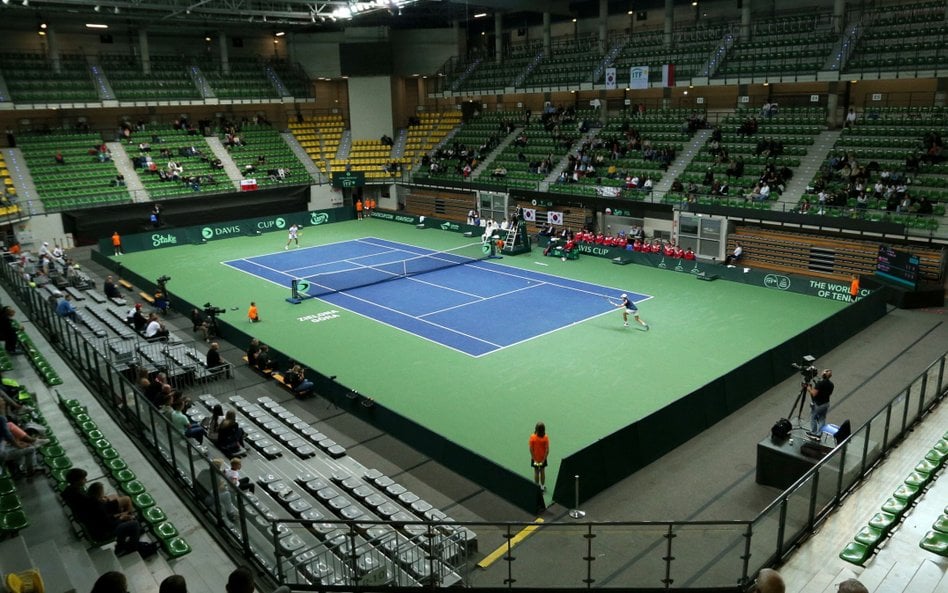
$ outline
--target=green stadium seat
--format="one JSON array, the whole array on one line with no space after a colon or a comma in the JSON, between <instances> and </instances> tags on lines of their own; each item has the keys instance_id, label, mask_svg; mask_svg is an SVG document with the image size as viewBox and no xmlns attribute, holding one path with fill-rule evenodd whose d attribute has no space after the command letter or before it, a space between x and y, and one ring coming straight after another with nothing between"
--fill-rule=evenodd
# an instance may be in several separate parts
<instances>
[{"instance_id":1,"label":"green stadium seat","mask_svg":"<svg viewBox=\"0 0 948 593\"><path fill-rule=\"evenodd\" d=\"M172 558L179 558L191 552L191 548L183 538L179 537L175 537L170 539L161 541L161 544L167 554Z\"/></svg>"},{"instance_id":2,"label":"green stadium seat","mask_svg":"<svg viewBox=\"0 0 948 593\"><path fill-rule=\"evenodd\" d=\"M928 551L944 557L948 557L948 534L933 530L928 532L923 538L919 544L920 547Z\"/></svg>"},{"instance_id":3,"label":"green stadium seat","mask_svg":"<svg viewBox=\"0 0 948 593\"><path fill-rule=\"evenodd\" d=\"M143 512L143 516L149 525L155 525L163 522L167 520L167 517L161 508L156 506L147 507Z\"/></svg>"},{"instance_id":4,"label":"green stadium seat","mask_svg":"<svg viewBox=\"0 0 948 593\"><path fill-rule=\"evenodd\" d=\"M874 549L864 544L855 541L849 543L841 552L839 556L844 561L861 566L872 556Z\"/></svg>"},{"instance_id":5,"label":"green stadium seat","mask_svg":"<svg viewBox=\"0 0 948 593\"><path fill-rule=\"evenodd\" d=\"M8 533L15 533L31 525L24 511L21 509L0 515L0 531Z\"/></svg>"}]
</instances>

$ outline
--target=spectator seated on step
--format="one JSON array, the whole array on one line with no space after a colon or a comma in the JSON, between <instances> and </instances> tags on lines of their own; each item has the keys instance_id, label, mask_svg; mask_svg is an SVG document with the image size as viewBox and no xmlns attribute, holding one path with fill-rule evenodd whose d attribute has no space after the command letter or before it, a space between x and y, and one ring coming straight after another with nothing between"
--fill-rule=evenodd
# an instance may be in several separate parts
<instances>
[{"instance_id":1,"label":"spectator seated on step","mask_svg":"<svg viewBox=\"0 0 948 593\"><path fill-rule=\"evenodd\" d=\"M295 364L283 374L283 382L298 396L302 396L311 394L314 388L314 383L305 378L305 370L300 364Z\"/></svg>"},{"instance_id":2,"label":"spectator seated on step","mask_svg":"<svg viewBox=\"0 0 948 593\"><path fill-rule=\"evenodd\" d=\"M260 348L255 357L255 367L262 372L267 372L271 371L275 368L276 364L271 356L268 345L264 344L260 344Z\"/></svg>"},{"instance_id":3,"label":"spectator seated on step","mask_svg":"<svg viewBox=\"0 0 948 593\"><path fill-rule=\"evenodd\" d=\"M56 313L58 316L75 320L77 310L72 304L70 294L64 293L56 304Z\"/></svg>"},{"instance_id":4,"label":"spectator seated on step","mask_svg":"<svg viewBox=\"0 0 948 593\"><path fill-rule=\"evenodd\" d=\"M143 143L139 143L138 147L140 152L143 153L147 153L151 152L151 146L150 144L146 142L141 142Z\"/></svg>"},{"instance_id":5,"label":"spectator seated on step","mask_svg":"<svg viewBox=\"0 0 948 593\"><path fill-rule=\"evenodd\" d=\"M109 183L113 187L126 187L126 183L124 175L118 173L113 180Z\"/></svg>"}]
</instances>

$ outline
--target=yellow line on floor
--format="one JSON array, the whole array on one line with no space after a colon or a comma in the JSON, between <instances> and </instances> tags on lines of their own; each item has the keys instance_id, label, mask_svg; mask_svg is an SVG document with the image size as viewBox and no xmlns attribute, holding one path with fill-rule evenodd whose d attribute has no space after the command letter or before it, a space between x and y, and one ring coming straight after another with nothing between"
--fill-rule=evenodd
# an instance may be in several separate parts
<instances>
[{"instance_id":1,"label":"yellow line on floor","mask_svg":"<svg viewBox=\"0 0 948 593\"><path fill-rule=\"evenodd\" d=\"M544 522L543 518L538 518L533 522L536 524L524 528L510 539L509 548L512 548L524 540L539 528L540 524ZM508 550L508 544L505 543L489 554L475 566L483 569L487 568L497 560L501 558Z\"/></svg>"}]
</instances>

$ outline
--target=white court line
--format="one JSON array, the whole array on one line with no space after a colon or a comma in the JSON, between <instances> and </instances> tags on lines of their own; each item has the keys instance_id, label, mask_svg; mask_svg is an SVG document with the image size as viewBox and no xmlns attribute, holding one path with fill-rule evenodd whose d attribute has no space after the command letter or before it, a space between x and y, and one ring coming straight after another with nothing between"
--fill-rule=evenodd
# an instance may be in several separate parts
<instances>
[{"instance_id":1,"label":"white court line","mask_svg":"<svg viewBox=\"0 0 948 593\"><path fill-rule=\"evenodd\" d=\"M527 286L490 296L491 297L478 297L479 300L461 304L423 314L419 317L421 318L451 310L456 309L474 304L478 304L487 301L506 296L519 292L541 287L547 285L545 282L534 286Z\"/></svg>"},{"instance_id":2,"label":"white court line","mask_svg":"<svg viewBox=\"0 0 948 593\"><path fill-rule=\"evenodd\" d=\"M376 302L370 301L346 292L338 292L334 294L340 294L348 298L351 298L391 312L426 324L446 331L501 349L501 345L483 339L436 323L431 322L395 309L381 305ZM416 335L409 330L403 330ZM435 341L435 343L443 344L444 343Z\"/></svg>"},{"instance_id":3,"label":"white court line","mask_svg":"<svg viewBox=\"0 0 948 593\"><path fill-rule=\"evenodd\" d=\"M334 260L326 262L312 264L294 268L289 268L286 272L295 272L309 268L317 268L323 266L327 266L341 262L345 262L362 268L367 267L371 267L371 264L368 265L359 263L353 260L374 257L385 254L398 252L401 250L390 249L390 250L359 256ZM326 273L333 273L344 272L348 270L339 270L331 272L323 272Z\"/></svg>"}]
</instances>

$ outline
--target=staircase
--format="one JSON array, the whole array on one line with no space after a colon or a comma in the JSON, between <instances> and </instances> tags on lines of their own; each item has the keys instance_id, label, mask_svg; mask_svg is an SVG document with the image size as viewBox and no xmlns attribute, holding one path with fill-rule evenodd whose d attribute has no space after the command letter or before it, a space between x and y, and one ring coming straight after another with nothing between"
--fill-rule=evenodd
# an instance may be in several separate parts
<instances>
[{"instance_id":1,"label":"staircase","mask_svg":"<svg viewBox=\"0 0 948 593\"><path fill-rule=\"evenodd\" d=\"M109 81L102 68L98 63L98 57L91 55L86 57L89 65L89 70L95 86L99 99L104 102L109 101L117 101L116 97Z\"/></svg>"},{"instance_id":2,"label":"staircase","mask_svg":"<svg viewBox=\"0 0 948 593\"><path fill-rule=\"evenodd\" d=\"M390 159L399 159L404 155L405 147L407 142L408 132L407 128L400 128L396 136L390 155Z\"/></svg>"},{"instance_id":3,"label":"staircase","mask_svg":"<svg viewBox=\"0 0 948 593\"><path fill-rule=\"evenodd\" d=\"M568 152L555 163L551 171L544 180L540 182L538 190L543 191L548 191L549 187L554 183L562 171L566 168L569 163L568 156L577 152L583 142L594 139L602 128L597 127L579 138L570 148Z\"/></svg>"},{"instance_id":4,"label":"staircase","mask_svg":"<svg viewBox=\"0 0 948 593\"><path fill-rule=\"evenodd\" d=\"M282 132L281 135L286 143L290 147L312 179L319 185L327 181L304 148L299 143L295 136L289 132Z\"/></svg>"},{"instance_id":5,"label":"staircase","mask_svg":"<svg viewBox=\"0 0 948 593\"><path fill-rule=\"evenodd\" d=\"M127 188L131 195L134 203L150 201L150 197L145 189L137 170L133 165L121 142L107 142L106 145L112 155L112 160L120 174L124 176Z\"/></svg>"},{"instance_id":6,"label":"staircase","mask_svg":"<svg viewBox=\"0 0 948 593\"><path fill-rule=\"evenodd\" d=\"M460 76L452 82L450 89L453 92L458 91L461 85L480 64L484 58L478 58L470 64Z\"/></svg>"},{"instance_id":7,"label":"staircase","mask_svg":"<svg viewBox=\"0 0 948 593\"><path fill-rule=\"evenodd\" d=\"M673 182L687 167L710 137L712 133L712 129L702 129L697 132L675 160L663 174L662 179L653 188L654 194L660 196L669 191Z\"/></svg>"},{"instance_id":8,"label":"staircase","mask_svg":"<svg viewBox=\"0 0 948 593\"><path fill-rule=\"evenodd\" d=\"M230 155L217 136L209 136L204 138L214 154L221 162L228 177L231 181L235 189L239 189L240 182L243 178L243 175L234 162Z\"/></svg>"},{"instance_id":9,"label":"staircase","mask_svg":"<svg viewBox=\"0 0 948 593\"><path fill-rule=\"evenodd\" d=\"M735 42L735 38L733 34L727 32L722 39L720 44L712 51L707 61L699 71L701 73L699 78L712 78L726 59L727 55Z\"/></svg>"},{"instance_id":10,"label":"staircase","mask_svg":"<svg viewBox=\"0 0 948 593\"><path fill-rule=\"evenodd\" d=\"M347 159L350 153L352 145L352 134L351 129L344 130L334 158L340 160Z\"/></svg>"},{"instance_id":11,"label":"staircase","mask_svg":"<svg viewBox=\"0 0 948 593\"><path fill-rule=\"evenodd\" d=\"M289 97L291 94L277 73L270 64L265 64L264 71L266 76L280 97Z\"/></svg>"},{"instance_id":12,"label":"staircase","mask_svg":"<svg viewBox=\"0 0 948 593\"><path fill-rule=\"evenodd\" d=\"M854 23L848 27L832 50L823 66L822 70L839 72L845 67L861 35L865 29L861 23Z\"/></svg>"},{"instance_id":13,"label":"staircase","mask_svg":"<svg viewBox=\"0 0 948 593\"><path fill-rule=\"evenodd\" d=\"M511 84L514 87L522 87L524 82L536 68L544 59L544 53L542 49L538 51L538 52L533 61L529 63Z\"/></svg>"},{"instance_id":14,"label":"staircase","mask_svg":"<svg viewBox=\"0 0 948 593\"><path fill-rule=\"evenodd\" d=\"M217 98L207 79L199 67L194 65L188 66L188 72L194 83L200 93L202 98L206 99L211 98Z\"/></svg>"},{"instance_id":15,"label":"staircase","mask_svg":"<svg viewBox=\"0 0 948 593\"><path fill-rule=\"evenodd\" d=\"M779 199L779 203L791 204L795 207L804 194L807 188L825 161L829 153L841 134L841 130L822 131L815 139L798 167L794 169L793 176L786 186Z\"/></svg>"},{"instance_id":16,"label":"staircase","mask_svg":"<svg viewBox=\"0 0 948 593\"><path fill-rule=\"evenodd\" d=\"M476 170L471 174L471 180L479 178L483 172L489 170L491 164L516 137L524 129L521 127L517 127L501 141L485 159L478 165Z\"/></svg>"},{"instance_id":17,"label":"staircase","mask_svg":"<svg viewBox=\"0 0 948 593\"><path fill-rule=\"evenodd\" d=\"M613 46L607 53L600 62L593 73L591 82L595 84L598 81L604 77L605 70L613 64L625 46L626 42L624 41L614 42Z\"/></svg>"},{"instance_id":18,"label":"staircase","mask_svg":"<svg viewBox=\"0 0 948 593\"><path fill-rule=\"evenodd\" d=\"M4 159L17 192L16 203L24 214L30 216L43 213L45 210L27 165L20 149L16 148L9 149L3 149Z\"/></svg>"}]
</instances>

